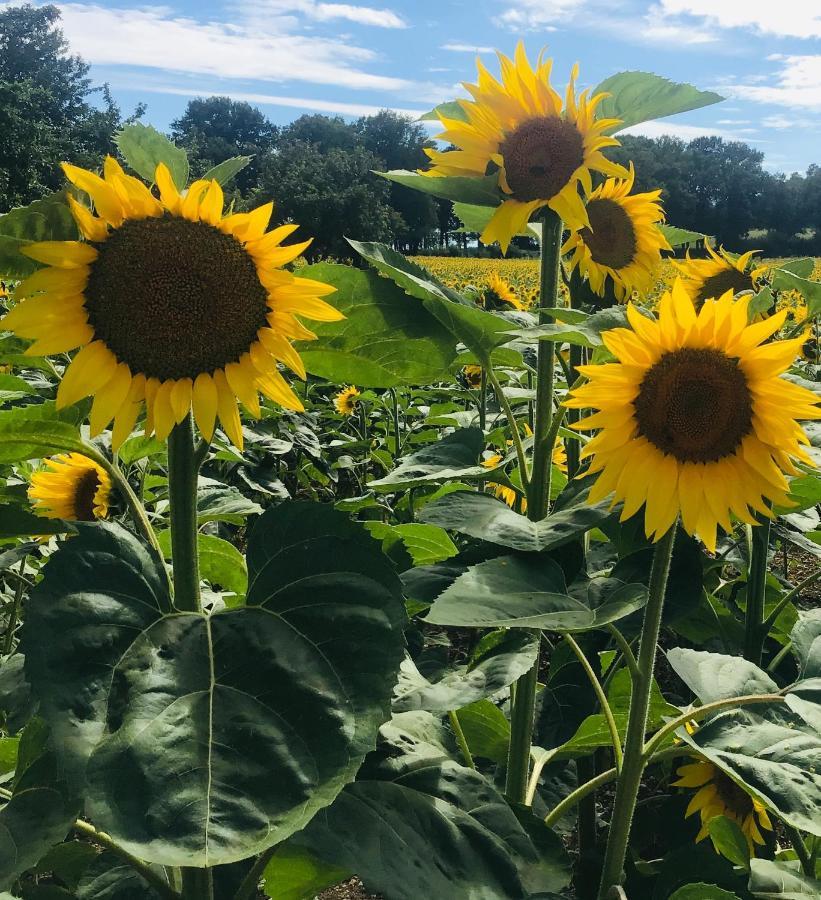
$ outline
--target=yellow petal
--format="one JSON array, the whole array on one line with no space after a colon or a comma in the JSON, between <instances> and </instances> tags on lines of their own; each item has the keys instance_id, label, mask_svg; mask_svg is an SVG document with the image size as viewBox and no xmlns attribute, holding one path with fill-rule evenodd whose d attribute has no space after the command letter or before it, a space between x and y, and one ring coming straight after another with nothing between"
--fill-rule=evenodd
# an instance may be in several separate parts
<instances>
[{"instance_id":1,"label":"yellow petal","mask_svg":"<svg viewBox=\"0 0 821 900\"><path fill-rule=\"evenodd\" d=\"M212 440L218 403L217 389L210 375L206 373L200 373L194 383L193 388L193 411L195 421L204 439L208 441Z\"/></svg>"}]
</instances>

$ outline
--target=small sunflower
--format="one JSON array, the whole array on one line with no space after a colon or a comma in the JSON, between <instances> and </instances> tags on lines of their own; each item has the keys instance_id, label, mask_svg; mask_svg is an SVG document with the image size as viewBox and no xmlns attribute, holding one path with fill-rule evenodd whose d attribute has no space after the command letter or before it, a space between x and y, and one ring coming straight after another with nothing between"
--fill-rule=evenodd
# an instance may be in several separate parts
<instances>
[{"instance_id":1,"label":"small sunflower","mask_svg":"<svg viewBox=\"0 0 821 900\"><path fill-rule=\"evenodd\" d=\"M44 460L44 467L32 475L28 495L37 513L43 517L79 521L93 521L100 518L105 518L108 512L111 483L109 476L98 464L78 453L68 453Z\"/></svg>"},{"instance_id":2,"label":"small sunflower","mask_svg":"<svg viewBox=\"0 0 821 900\"><path fill-rule=\"evenodd\" d=\"M437 137L456 146L456 151L426 150L433 167L422 174L433 176L483 177L491 170L497 173L499 189L509 197L500 204L480 237L486 245L498 240L504 253L513 237L524 229L534 211L548 205L572 228L590 224L578 189L580 185L588 195L592 190L591 170L618 177L627 177L626 169L606 159L601 151L620 142L604 133L620 120L595 118L595 110L606 94L589 97L586 91L577 98L574 90L579 67L574 67L564 101L550 84L552 61L539 58L535 69L530 66L522 41L517 45L513 60L500 53L501 81L496 80L478 60L478 84L463 85L474 99L458 101L468 121L439 116L445 130Z\"/></svg>"},{"instance_id":3,"label":"small sunflower","mask_svg":"<svg viewBox=\"0 0 821 900\"><path fill-rule=\"evenodd\" d=\"M645 294L653 285L655 271L661 262L661 250L671 250L666 239L657 225L665 219L659 200L661 190L631 195L634 179L634 171L631 163L628 179L622 180L609 178L590 195L586 207L590 225L572 232L562 248L562 253L574 252L569 262L571 272L577 265L582 274L587 276L591 290L600 296L604 295L608 275L612 281L616 299L623 300L634 291Z\"/></svg>"},{"instance_id":4,"label":"small sunflower","mask_svg":"<svg viewBox=\"0 0 821 900\"><path fill-rule=\"evenodd\" d=\"M354 386L349 386L344 388L333 397L334 406L337 412L345 416L352 416L356 409L359 397L361 392Z\"/></svg>"},{"instance_id":5,"label":"small sunflower","mask_svg":"<svg viewBox=\"0 0 821 900\"><path fill-rule=\"evenodd\" d=\"M508 486L488 481L488 487L492 488L494 496L506 503L509 507L513 508L519 495L517 491ZM567 475L567 457L565 448L561 438L557 438L552 454L552 462L563 474ZM503 458L501 454L495 454L482 461L482 465L488 468L493 468L499 464ZM527 500L522 496L521 503L521 511L524 515L527 510ZM526 422L524 428L526 438L532 436L532 430ZM507 446L511 447L513 442L508 440Z\"/></svg>"},{"instance_id":6,"label":"small sunflower","mask_svg":"<svg viewBox=\"0 0 821 900\"><path fill-rule=\"evenodd\" d=\"M8 287L5 281L0 280L0 300L4 299L4 298L8 297L9 292Z\"/></svg>"},{"instance_id":7,"label":"small sunflower","mask_svg":"<svg viewBox=\"0 0 821 900\"><path fill-rule=\"evenodd\" d=\"M462 375L466 384L470 388L476 389L481 387L483 370L481 366L470 364L462 367Z\"/></svg>"},{"instance_id":8,"label":"small sunflower","mask_svg":"<svg viewBox=\"0 0 821 900\"><path fill-rule=\"evenodd\" d=\"M496 309L508 306L520 311L524 311L528 308L519 298L511 286L502 276L494 272L488 278L486 287L483 293L483 305L489 309Z\"/></svg>"},{"instance_id":9,"label":"small sunflower","mask_svg":"<svg viewBox=\"0 0 821 900\"><path fill-rule=\"evenodd\" d=\"M710 761L702 758L695 762L679 767L677 771L679 780L672 783L673 787L698 788L685 811L688 817L698 812L701 820L701 828L696 839L697 843L709 835L709 821L718 816L724 816L737 824L746 838L751 855L755 855L755 845L763 845L765 841L761 833L760 827L771 831L773 827L765 808L760 802Z\"/></svg>"},{"instance_id":10,"label":"small sunflower","mask_svg":"<svg viewBox=\"0 0 821 900\"><path fill-rule=\"evenodd\" d=\"M696 309L700 309L705 300L721 298L727 291L732 291L734 295L743 292L756 290L756 282L763 269L747 270L752 256L759 251L749 251L734 259L721 247L717 253L707 244L706 246L710 259L693 259L688 255L684 262L672 261L683 277L683 286Z\"/></svg>"},{"instance_id":11,"label":"small sunflower","mask_svg":"<svg viewBox=\"0 0 821 900\"><path fill-rule=\"evenodd\" d=\"M243 446L237 398L254 417L260 414L258 391L287 408L302 410L302 405L276 367L280 360L304 379L305 367L289 341L315 338L295 316L330 322L344 317L320 298L335 289L320 282L297 277L280 268L303 252L310 241L282 247L282 241L298 227L290 223L266 232L274 204L223 217L223 192L217 180L194 182L183 196L179 193L165 164L156 166L159 200L140 179L127 175L113 157L106 158L103 177L68 164L62 166L69 181L92 198L97 216L69 195L71 210L86 241L40 242L22 248L28 256L47 265L20 284L15 296L22 299L4 319L4 327L34 342L26 352L33 355L63 353L81 347L63 376L56 399L61 408L93 394L89 425L94 436L114 421L112 443L115 448L131 433L143 404L146 408L146 431L162 439L191 411L204 438L211 439L217 417L231 440L239 447Z\"/></svg>"},{"instance_id":12,"label":"small sunflower","mask_svg":"<svg viewBox=\"0 0 821 900\"><path fill-rule=\"evenodd\" d=\"M747 322L748 297L734 301L730 290L718 301L705 302L697 314L679 279L660 301L658 321L650 320L629 303L626 311L632 329L620 328L605 332L602 340L619 362L578 367L590 381L573 392L564 405L574 408L591 407L599 411L571 426L580 430L600 429L584 448L582 457L592 457L590 472L600 474L590 492L590 502L597 503L613 492L614 502L623 501L622 522L645 506L645 531L653 541L662 538L680 514L685 531L699 536L711 552L715 551L717 525L731 532L730 514L753 525L751 510L770 516L768 501L789 506L787 482L783 473L798 474L790 458L813 464L800 445L810 443L796 420L821 418L815 396L810 391L779 378L800 351L803 338L765 343L784 323L786 310L751 326Z\"/></svg>"}]
</instances>

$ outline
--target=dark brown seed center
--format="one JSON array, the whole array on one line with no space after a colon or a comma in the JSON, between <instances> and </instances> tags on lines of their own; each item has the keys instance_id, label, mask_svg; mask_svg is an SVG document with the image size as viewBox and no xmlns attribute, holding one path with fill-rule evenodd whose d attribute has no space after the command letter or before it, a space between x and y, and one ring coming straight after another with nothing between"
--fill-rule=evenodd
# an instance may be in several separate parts
<instances>
[{"instance_id":1,"label":"dark brown seed center","mask_svg":"<svg viewBox=\"0 0 821 900\"><path fill-rule=\"evenodd\" d=\"M744 818L754 812L754 806L752 797L723 772L717 770L713 778L713 782L720 797L728 809L738 816Z\"/></svg>"},{"instance_id":2,"label":"dark brown seed center","mask_svg":"<svg viewBox=\"0 0 821 900\"><path fill-rule=\"evenodd\" d=\"M584 163L584 151L582 135L574 124L558 117L544 117L529 120L523 123L504 139L500 149L504 162L507 181L516 200L525 201L552 198L566 186L575 172Z\"/></svg>"},{"instance_id":3,"label":"dark brown seed center","mask_svg":"<svg viewBox=\"0 0 821 900\"><path fill-rule=\"evenodd\" d=\"M586 206L591 227L582 229L580 233L582 239L590 250L593 261L601 265L608 266L616 270L624 268L633 261L637 247L636 233L630 216L620 204L610 198L590 200Z\"/></svg>"},{"instance_id":4,"label":"dark brown seed center","mask_svg":"<svg viewBox=\"0 0 821 900\"><path fill-rule=\"evenodd\" d=\"M73 503L75 519L79 521L94 521L96 517L94 511L94 500L99 484L99 477L95 470L89 469L78 479Z\"/></svg>"},{"instance_id":5,"label":"dark brown seed center","mask_svg":"<svg viewBox=\"0 0 821 900\"><path fill-rule=\"evenodd\" d=\"M753 281L750 275L739 271L733 267L722 271L706 278L695 300L695 305L698 311L706 299L719 299L727 290L732 290L734 294L744 291L753 290Z\"/></svg>"},{"instance_id":6,"label":"dark brown seed center","mask_svg":"<svg viewBox=\"0 0 821 900\"><path fill-rule=\"evenodd\" d=\"M253 259L236 239L207 224L170 216L125 222L103 243L96 245L100 257L93 263L85 294L89 320L95 332L95 338L104 341L119 360L128 364L133 372L163 380L197 376L238 360L255 341L258 330L266 324L267 293L259 280Z\"/></svg>"},{"instance_id":7,"label":"dark brown seed center","mask_svg":"<svg viewBox=\"0 0 821 900\"><path fill-rule=\"evenodd\" d=\"M752 417L752 399L745 377L736 360L717 350L684 348L664 355L644 376L634 406L640 433L664 453L670 454L680 462L712 462L731 456L751 429Z\"/></svg>"}]
</instances>

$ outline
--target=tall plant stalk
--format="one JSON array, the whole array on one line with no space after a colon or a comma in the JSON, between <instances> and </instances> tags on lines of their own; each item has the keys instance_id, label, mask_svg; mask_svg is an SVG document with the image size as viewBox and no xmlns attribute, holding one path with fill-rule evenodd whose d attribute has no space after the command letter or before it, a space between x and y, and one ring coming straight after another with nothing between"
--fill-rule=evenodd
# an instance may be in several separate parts
<instances>
[{"instance_id":1,"label":"tall plant stalk","mask_svg":"<svg viewBox=\"0 0 821 900\"><path fill-rule=\"evenodd\" d=\"M751 529L752 533L749 570L747 582L745 624L744 657L759 667L762 661L764 643L766 639L767 629L765 625L765 596L770 528L770 519L761 513L757 518L758 524Z\"/></svg>"},{"instance_id":2,"label":"tall plant stalk","mask_svg":"<svg viewBox=\"0 0 821 900\"><path fill-rule=\"evenodd\" d=\"M644 748L657 648L667 583L677 527L673 525L657 544L651 571L648 597L641 634L637 661L638 671L633 681L622 767L618 780L598 899L605 900L611 888L621 884L627 847L641 779L647 763Z\"/></svg>"},{"instance_id":3,"label":"tall plant stalk","mask_svg":"<svg viewBox=\"0 0 821 900\"><path fill-rule=\"evenodd\" d=\"M538 345L536 394L532 467L530 481L527 487L528 517L535 522L547 516L552 465L551 422L553 417L555 352L553 342L541 340ZM525 803L528 785L538 671L538 655L533 667L518 679L514 686L511 707L511 734L506 782L506 795L512 803ZM553 211L546 208L543 212L540 270L539 323L543 324L553 321L547 310L557 306L562 226L561 220Z\"/></svg>"}]
</instances>

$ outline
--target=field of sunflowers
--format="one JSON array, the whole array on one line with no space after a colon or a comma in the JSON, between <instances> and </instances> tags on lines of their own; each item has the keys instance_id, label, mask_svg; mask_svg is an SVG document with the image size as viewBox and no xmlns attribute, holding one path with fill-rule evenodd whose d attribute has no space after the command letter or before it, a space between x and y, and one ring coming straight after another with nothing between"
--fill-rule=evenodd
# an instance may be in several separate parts
<instances>
[{"instance_id":1,"label":"field of sunflowers","mask_svg":"<svg viewBox=\"0 0 821 900\"><path fill-rule=\"evenodd\" d=\"M816 259L765 260L718 246L672 259L672 250L702 236L665 222L660 192L633 193L634 172L607 159L622 127L717 102L717 95L641 73L617 73L592 92L557 94L546 58L531 64L521 43L496 78L483 69L469 99L433 110L444 130L426 171L383 173L397 183L453 201L457 214L503 251L528 227L541 241L538 260L407 258L386 245L348 240L360 266L301 260L311 238L268 205L235 210L223 190L249 160L238 157L192 181L186 154L153 128L129 123L117 136L118 153L87 169L64 162L65 190L0 216L0 468L0 900L303 900L371 895L388 900L808 900L821 896L821 443L817 322L821 309L821 270Z\"/></svg>"}]
</instances>

